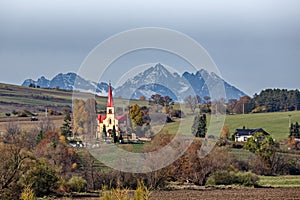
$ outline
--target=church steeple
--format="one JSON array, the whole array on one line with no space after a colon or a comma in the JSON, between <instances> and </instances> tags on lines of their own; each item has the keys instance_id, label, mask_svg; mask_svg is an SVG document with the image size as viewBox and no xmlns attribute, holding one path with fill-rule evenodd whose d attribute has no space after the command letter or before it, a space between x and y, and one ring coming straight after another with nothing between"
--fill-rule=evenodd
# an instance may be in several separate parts
<instances>
[{"instance_id":1,"label":"church steeple","mask_svg":"<svg viewBox=\"0 0 300 200\"><path fill-rule=\"evenodd\" d=\"M107 107L114 107L113 101L112 92L111 84L109 82L108 93L108 98Z\"/></svg>"}]
</instances>

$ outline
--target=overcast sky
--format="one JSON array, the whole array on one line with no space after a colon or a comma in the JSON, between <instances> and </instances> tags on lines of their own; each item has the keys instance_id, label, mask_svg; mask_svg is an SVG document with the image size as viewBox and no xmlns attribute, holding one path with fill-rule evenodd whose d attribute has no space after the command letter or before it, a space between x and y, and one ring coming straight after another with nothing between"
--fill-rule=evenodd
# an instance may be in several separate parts
<instances>
[{"instance_id":1,"label":"overcast sky","mask_svg":"<svg viewBox=\"0 0 300 200\"><path fill-rule=\"evenodd\" d=\"M144 1L138 0L110 1L92 0L79 1L73 0L0 0L0 82L20 84L27 78L36 79L42 75L51 78L61 72L77 72L80 66L90 51L102 41L115 34L132 28L151 27L160 27L172 29L183 33L193 38L206 49L218 67L224 79L245 92L251 96L266 88L285 88L289 89L300 88L299 82L300 70L300 0L216 0L204 1L198 0L192 1L158 0Z\"/></svg>"}]
</instances>

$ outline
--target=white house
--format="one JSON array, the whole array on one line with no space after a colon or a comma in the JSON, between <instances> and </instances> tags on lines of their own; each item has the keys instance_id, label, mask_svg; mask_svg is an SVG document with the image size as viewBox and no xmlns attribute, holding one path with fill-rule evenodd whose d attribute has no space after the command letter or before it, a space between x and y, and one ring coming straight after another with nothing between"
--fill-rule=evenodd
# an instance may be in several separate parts
<instances>
[{"instance_id":1,"label":"white house","mask_svg":"<svg viewBox=\"0 0 300 200\"><path fill-rule=\"evenodd\" d=\"M254 134L259 132L265 134L263 135L268 135L270 134L266 132L266 131L261 128L252 129L248 129L242 128L244 129L236 129L236 133L235 131L234 136L236 142L246 142L248 138L254 137L253 136Z\"/></svg>"}]
</instances>

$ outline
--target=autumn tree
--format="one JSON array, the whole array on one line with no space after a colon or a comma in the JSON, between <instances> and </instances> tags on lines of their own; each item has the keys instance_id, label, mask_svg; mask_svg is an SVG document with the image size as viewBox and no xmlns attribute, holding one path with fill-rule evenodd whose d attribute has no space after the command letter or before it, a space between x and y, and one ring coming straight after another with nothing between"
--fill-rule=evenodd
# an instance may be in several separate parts
<instances>
[{"instance_id":1,"label":"autumn tree","mask_svg":"<svg viewBox=\"0 0 300 200\"><path fill-rule=\"evenodd\" d=\"M141 97L140 95L140 100L143 101L147 100L146 99L146 96L142 95Z\"/></svg>"},{"instance_id":2,"label":"autumn tree","mask_svg":"<svg viewBox=\"0 0 300 200\"><path fill-rule=\"evenodd\" d=\"M221 132L221 138L226 140L229 139L229 135L230 131L229 133L229 127L225 125L224 125Z\"/></svg>"},{"instance_id":3,"label":"autumn tree","mask_svg":"<svg viewBox=\"0 0 300 200\"><path fill-rule=\"evenodd\" d=\"M97 161L90 153L87 149L82 149L82 156L80 156L79 161L81 168L83 178L87 181L87 185L89 189L95 190L96 188L96 179L98 174L100 170L98 170L96 169L97 165L96 166Z\"/></svg>"},{"instance_id":4,"label":"autumn tree","mask_svg":"<svg viewBox=\"0 0 300 200\"><path fill-rule=\"evenodd\" d=\"M163 104L163 100L161 95L159 94L155 94L151 95L151 96L149 100L149 104L152 105L153 104L159 106L157 105L162 105Z\"/></svg>"},{"instance_id":5,"label":"autumn tree","mask_svg":"<svg viewBox=\"0 0 300 200\"><path fill-rule=\"evenodd\" d=\"M254 134L254 136L248 139L244 146L244 148L257 155L264 160L266 164L270 167L271 167L272 161L272 157L274 156L275 150L275 143L272 137L263 133L259 132L258 132Z\"/></svg>"},{"instance_id":6,"label":"autumn tree","mask_svg":"<svg viewBox=\"0 0 300 200\"><path fill-rule=\"evenodd\" d=\"M166 183L167 180L172 176L171 171L171 166L166 167L157 170L157 165L160 164L161 160L160 160L149 158L145 163L145 164L148 168L153 169L151 172L145 174L145 178L147 183L151 188L156 189L163 187ZM143 152L153 152L158 150L162 148L170 143L174 137L174 134L169 134L168 131L163 131L154 135L151 141L151 143L148 143L143 146ZM161 155L162 158L166 156L166 152L162 152L165 153Z\"/></svg>"},{"instance_id":7,"label":"autumn tree","mask_svg":"<svg viewBox=\"0 0 300 200\"><path fill-rule=\"evenodd\" d=\"M231 158L229 154L227 149L223 147L216 147L206 156L202 158L199 155L199 151L203 144L201 139L195 138L183 156L182 156L173 163L171 169L172 173L172 177L176 180L182 182L189 182L193 183L197 185L205 185L208 178L211 174L217 171L222 170L226 170L230 166Z\"/></svg>"},{"instance_id":8,"label":"autumn tree","mask_svg":"<svg viewBox=\"0 0 300 200\"><path fill-rule=\"evenodd\" d=\"M168 96L163 96L162 99L163 106L168 107L169 107L173 100L171 100L173 99Z\"/></svg>"},{"instance_id":9,"label":"autumn tree","mask_svg":"<svg viewBox=\"0 0 300 200\"><path fill-rule=\"evenodd\" d=\"M36 159L32 167L24 173L20 180L21 185L26 186L30 186L33 190L36 196L41 197L45 196L43 195L48 195L52 192L53 193L56 189L58 186L58 181L59 179L55 169L44 159Z\"/></svg>"},{"instance_id":10,"label":"autumn tree","mask_svg":"<svg viewBox=\"0 0 300 200\"><path fill-rule=\"evenodd\" d=\"M32 154L16 144L5 144L0 141L0 163L1 161L0 170L0 199L18 199L19 191L19 187L18 182L23 174L30 168L32 160L34 158Z\"/></svg>"},{"instance_id":11,"label":"autumn tree","mask_svg":"<svg viewBox=\"0 0 300 200\"><path fill-rule=\"evenodd\" d=\"M73 133L86 137L92 137L96 131L97 126L96 122L96 109L97 105L95 100L93 99L88 99L85 101L81 99L76 99L74 100L73 113L73 127Z\"/></svg>"},{"instance_id":12,"label":"autumn tree","mask_svg":"<svg viewBox=\"0 0 300 200\"><path fill-rule=\"evenodd\" d=\"M137 104L132 105L134 106L130 106L130 111L129 109L130 115L130 117L132 121L134 126L133 128L136 129L137 126L141 126L143 125L143 121L142 119L143 115L141 107Z\"/></svg>"},{"instance_id":13,"label":"autumn tree","mask_svg":"<svg viewBox=\"0 0 300 200\"><path fill-rule=\"evenodd\" d=\"M82 135L87 132L86 131L87 114L85 106L85 102L81 99L75 99L74 102L73 109L73 113L74 123L73 121L74 126L73 129L73 133L80 134L78 135Z\"/></svg>"},{"instance_id":14,"label":"autumn tree","mask_svg":"<svg viewBox=\"0 0 300 200\"><path fill-rule=\"evenodd\" d=\"M234 112L239 114L243 114L251 112L255 107L255 104L254 106L253 102L249 96L244 96L240 98L237 102L234 108Z\"/></svg>"},{"instance_id":15,"label":"autumn tree","mask_svg":"<svg viewBox=\"0 0 300 200\"><path fill-rule=\"evenodd\" d=\"M86 123L87 133L92 136L96 133L97 125L97 120L96 122L97 116L96 117L97 109L97 104L95 100L96 99L87 99L87 101L85 103L85 107L87 116L86 121L87 119Z\"/></svg>"},{"instance_id":16,"label":"autumn tree","mask_svg":"<svg viewBox=\"0 0 300 200\"><path fill-rule=\"evenodd\" d=\"M0 137L0 171L0 199L18 199L20 192L21 187L18 182L23 174L30 168L32 167L32 163L35 158L33 154L29 151L31 148L28 141L27 135L19 133L20 129L16 126L12 124L8 129L6 133L4 133L3 137Z\"/></svg>"},{"instance_id":17,"label":"autumn tree","mask_svg":"<svg viewBox=\"0 0 300 200\"><path fill-rule=\"evenodd\" d=\"M44 139L42 139L36 147L34 154L35 154L37 158L46 158L49 163L53 166L59 169L60 174L66 176L64 177L68 177L72 169L72 164L76 162L77 158L75 152L68 148L67 143L61 139L59 132L51 131L49 131L44 134Z\"/></svg>"},{"instance_id":18,"label":"autumn tree","mask_svg":"<svg viewBox=\"0 0 300 200\"><path fill-rule=\"evenodd\" d=\"M227 103L227 112L230 113L234 113L235 111L234 110L236 103L237 105L238 100L236 99L229 99Z\"/></svg>"}]
</instances>

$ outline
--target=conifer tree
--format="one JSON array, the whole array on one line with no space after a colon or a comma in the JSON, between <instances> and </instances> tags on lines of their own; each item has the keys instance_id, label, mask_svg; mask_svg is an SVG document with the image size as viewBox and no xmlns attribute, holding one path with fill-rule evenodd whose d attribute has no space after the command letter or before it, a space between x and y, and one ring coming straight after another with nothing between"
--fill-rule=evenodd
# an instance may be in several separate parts
<instances>
[{"instance_id":1,"label":"conifer tree","mask_svg":"<svg viewBox=\"0 0 300 200\"><path fill-rule=\"evenodd\" d=\"M114 124L112 131L112 132L114 143L117 143L118 142L118 138L116 134L116 131L115 126Z\"/></svg>"},{"instance_id":2,"label":"conifer tree","mask_svg":"<svg viewBox=\"0 0 300 200\"><path fill-rule=\"evenodd\" d=\"M207 131L206 124L207 123L206 120L206 116L204 113L203 115L199 115L195 116L193 125L192 126L192 133L197 137L205 137Z\"/></svg>"},{"instance_id":3,"label":"conifer tree","mask_svg":"<svg viewBox=\"0 0 300 200\"><path fill-rule=\"evenodd\" d=\"M61 128L60 127L62 135L66 137L67 137L72 133L71 120L70 112L68 111L67 110L64 120L64 122Z\"/></svg>"},{"instance_id":4,"label":"conifer tree","mask_svg":"<svg viewBox=\"0 0 300 200\"><path fill-rule=\"evenodd\" d=\"M297 121L294 125L292 122L290 129L290 137L300 138L300 133L299 132L300 126Z\"/></svg>"},{"instance_id":5,"label":"conifer tree","mask_svg":"<svg viewBox=\"0 0 300 200\"><path fill-rule=\"evenodd\" d=\"M106 127L107 126L103 125L103 129L102 134L103 139L106 139L107 135Z\"/></svg>"}]
</instances>

